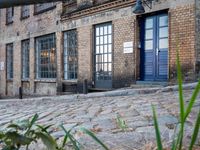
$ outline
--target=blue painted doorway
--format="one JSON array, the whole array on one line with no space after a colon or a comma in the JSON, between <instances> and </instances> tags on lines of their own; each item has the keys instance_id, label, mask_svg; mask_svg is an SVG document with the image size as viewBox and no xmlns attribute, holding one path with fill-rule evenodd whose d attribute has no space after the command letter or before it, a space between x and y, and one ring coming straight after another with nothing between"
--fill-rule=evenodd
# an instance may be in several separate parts
<instances>
[{"instance_id":1,"label":"blue painted doorway","mask_svg":"<svg viewBox=\"0 0 200 150\"><path fill-rule=\"evenodd\" d=\"M142 22L141 27L141 79L145 81L166 81L168 78L168 27L168 15L166 14L160 14L162 15L157 15L145 17Z\"/></svg>"}]
</instances>

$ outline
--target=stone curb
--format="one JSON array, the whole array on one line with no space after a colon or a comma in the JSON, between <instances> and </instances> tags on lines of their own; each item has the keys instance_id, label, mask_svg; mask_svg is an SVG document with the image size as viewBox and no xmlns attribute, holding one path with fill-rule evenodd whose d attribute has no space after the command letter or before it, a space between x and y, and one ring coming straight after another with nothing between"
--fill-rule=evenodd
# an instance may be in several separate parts
<instances>
[{"instance_id":1,"label":"stone curb","mask_svg":"<svg viewBox=\"0 0 200 150\"><path fill-rule=\"evenodd\" d=\"M29 101L38 100L75 100L83 98L83 99L90 98L106 97L110 97L127 96L134 95L145 94L149 94L158 93L174 91L178 91L178 85L173 85L175 86L169 86L161 88L151 88L133 89L120 89L111 91L103 92L94 93L90 93L86 95L82 94L67 95L59 96L49 96L33 98L27 98L22 100L16 99L4 99L0 100L0 102L18 101L25 101L31 100ZM195 88L197 84L197 82L193 83L191 83L185 84L183 86L183 90L191 90Z\"/></svg>"}]
</instances>

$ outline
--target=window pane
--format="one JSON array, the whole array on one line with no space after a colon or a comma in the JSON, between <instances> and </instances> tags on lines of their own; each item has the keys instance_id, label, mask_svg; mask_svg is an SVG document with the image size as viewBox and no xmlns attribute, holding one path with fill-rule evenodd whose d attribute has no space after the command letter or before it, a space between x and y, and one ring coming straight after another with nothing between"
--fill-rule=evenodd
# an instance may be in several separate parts
<instances>
[{"instance_id":1,"label":"window pane","mask_svg":"<svg viewBox=\"0 0 200 150\"><path fill-rule=\"evenodd\" d=\"M160 28L159 31L159 36L160 38L167 37L168 37L168 27L162 27L164 28Z\"/></svg>"},{"instance_id":2,"label":"window pane","mask_svg":"<svg viewBox=\"0 0 200 150\"><path fill-rule=\"evenodd\" d=\"M7 70L6 71L7 75L7 79L13 79L13 44L9 44L7 45L6 46L6 60L7 68L6 66Z\"/></svg>"},{"instance_id":3,"label":"window pane","mask_svg":"<svg viewBox=\"0 0 200 150\"><path fill-rule=\"evenodd\" d=\"M99 28L96 28L96 36L99 36Z\"/></svg>"},{"instance_id":4,"label":"window pane","mask_svg":"<svg viewBox=\"0 0 200 150\"><path fill-rule=\"evenodd\" d=\"M153 48L153 40L147 40L149 41L145 41L145 50L152 50Z\"/></svg>"},{"instance_id":5,"label":"window pane","mask_svg":"<svg viewBox=\"0 0 200 150\"><path fill-rule=\"evenodd\" d=\"M107 26L104 26L104 35L107 34L108 34L108 30Z\"/></svg>"},{"instance_id":6,"label":"window pane","mask_svg":"<svg viewBox=\"0 0 200 150\"><path fill-rule=\"evenodd\" d=\"M147 19L146 18L145 28L153 28L153 19L151 18Z\"/></svg>"},{"instance_id":7,"label":"window pane","mask_svg":"<svg viewBox=\"0 0 200 150\"><path fill-rule=\"evenodd\" d=\"M111 34L112 32L112 26L110 24L108 27L108 34Z\"/></svg>"},{"instance_id":8,"label":"window pane","mask_svg":"<svg viewBox=\"0 0 200 150\"><path fill-rule=\"evenodd\" d=\"M66 60L64 63L65 68L64 69L65 74L64 77L65 80L72 80L77 79L77 71L78 61L77 52L78 54L77 49L77 35L76 30L70 30L72 31L68 31L64 33L64 36L66 36L65 41L64 39L64 43L67 43L67 47L65 47L64 51L69 55L65 56L64 55L64 59ZM96 47L96 52L99 53L99 46Z\"/></svg>"},{"instance_id":9,"label":"window pane","mask_svg":"<svg viewBox=\"0 0 200 150\"><path fill-rule=\"evenodd\" d=\"M37 61L37 77L40 78L56 78L56 54L55 39L55 35L53 34L50 35L37 38L36 39L36 43L37 57L36 55Z\"/></svg>"},{"instance_id":10,"label":"window pane","mask_svg":"<svg viewBox=\"0 0 200 150\"><path fill-rule=\"evenodd\" d=\"M106 36L104 36L104 44L107 44L108 42L108 37Z\"/></svg>"},{"instance_id":11,"label":"window pane","mask_svg":"<svg viewBox=\"0 0 200 150\"><path fill-rule=\"evenodd\" d=\"M100 35L103 35L103 27L100 27Z\"/></svg>"},{"instance_id":12,"label":"window pane","mask_svg":"<svg viewBox=\"0 0 200 150\"><path fill-rule=\"evenodd\" d=\"M56 5L54 4L56 3L51 2L51 3L37 4L35 6L35 12L38 13L48 9Z\"/></svg>"},{"instance_id":13,"label":"window pane","mask_svg":"<svg viewBox=\"0 0 200 150\"><path fill-rule=\"evenodd\" d=\"M159 18L159 26L168 26L168 16L163 16Z\"/></svg>"},{"instance_id":14,"label":"window pane","mask_svg":"<svg viewBox=\"0 0 200 150\"><path fill-rule=\"evenodd\" d=\"M28 79L29 77L29 40L25 40L27 41L22 41L22 79Z\"/></svg>"},{"instance_id":15,"label":"window pane","mask_svg":"<svg viewBox=\"0 0 200 150\"><path fill-rule=\"evenodd\" d=\"M159 47L160 49L164 48L168 48L168 38L164 39L160 39L159 42Z\"/></svg>"},{"instance_id":16,"label":"window pane","mask_svg":"<svg viewBox=\"0 0 200 150\"><path fill-rule=\"evenodd\" d=\"M108 35L108 43L112 43L112 36L110 35Z\"/></svg>"},{"instance_id":17,"label":"window pane","mask_svg":"<svg viewBox=\"0 0 200 150\"><path fill-rule=\"evenodd\" d=\"M146 30L145 39L153 39L153 30L151 28L150 30Z\"/></svg>"},{"instance_id":18,"label":"window pane","mask_svg":"<svg viewBox=\"0 0 200 150\"><path fill-rule=\"evenodd\" d=\"M99 54L100 50L99 52L99 46L96 46L96 54Z\"/></svg>"}]
</instances>

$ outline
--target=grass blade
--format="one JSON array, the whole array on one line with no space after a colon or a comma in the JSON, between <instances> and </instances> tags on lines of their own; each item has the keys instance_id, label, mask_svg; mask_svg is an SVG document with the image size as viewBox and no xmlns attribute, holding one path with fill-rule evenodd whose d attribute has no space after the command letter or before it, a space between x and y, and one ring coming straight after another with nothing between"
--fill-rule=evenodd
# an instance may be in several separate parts
<instances>
[{"instance_id":1,"label":"grass blade","mask_svg":"<svg viewBox=\"0 0 200 150\"><path fill-rule=\"evenodd\" d=\"M191 111L197 97L199 93L200 89L200 79L193 93L187 108L185 113L184 120L186 120L188 116Z\"/></svg>"},{"instance_id":2,"label":"grass blade","mask_svg":"<svg viewBox=\"0 0 200 150\"><path fill-rule=\"evenodd\" d=\"M159 128L156 114L154 106L152 104L153 116L154 123L156 136L158 150L163 150L161 139L160 131Z\"/></svg>"},{"instance_id":3,"label":"grass blade","mask_svg":"<svg viewBox=\"0 0 200 150\"><path fill-rule=\"evenodd\" d=\"M28 135L32 127L38 119L39 118L38 114L35 114L30 122L28 129L25 134L26 135L27 133Z\"/></svg>"},{"instance_id":4,"label":"grass blade","mask_svg":"<svg viewBox=\"0 0 200 150\"><path fill-rule=\"evenodd\" d=\"M99 144L106 150L109 150L107 146L96 137L94 133L84 128L81 128L81 129L84 133L88 135L93 139Z\"/></svg>"},{"instance_id":5,"label":"grass blade","mask_svg":"<svg viewBox=\"0 0 200 150\"><path fill-rule=\"evenodd\" d=\"M78 147L78 142L76 140L69 132L69 131L66 130L62 124L61 127L65 133L66 135L66 137L68 137L72 143L75 150L80 150L79 145Z\"/></svg>"},{"instance_id":6,"label":"grass blade","mask_svg":"<svg viewBox=\"0 0 200 150\"><path fill-rule=\"evenodd\" d=\"M182 82L182 78L181 67L180 63L178 49L176 54L177 56L175 57L177 57L176 61L177 65L177 70L178 82L179 92L179 96L180 110L180 115L181 123L183 126L184 120L184 104L183 93Z\"/></svg>"},{"instance_id":7,"label":"grass blade","mask_svg":"<svg viewBox=\"0 0 200 150\"><path fill-rule=\"evenodd\" d=\"M189 150L192 150L196 140L199 132L200 122L200 111L199 111L196 123L195 122L195 127L193 133L190 145Z\"/></svg>"}]
</instances>

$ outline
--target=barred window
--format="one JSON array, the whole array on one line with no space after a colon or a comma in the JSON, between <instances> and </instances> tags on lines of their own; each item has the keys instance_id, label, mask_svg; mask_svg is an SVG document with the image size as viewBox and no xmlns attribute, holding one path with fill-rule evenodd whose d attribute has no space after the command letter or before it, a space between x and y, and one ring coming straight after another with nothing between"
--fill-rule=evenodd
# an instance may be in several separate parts
<instances>
[{"instance_id":1,"label":"barred window","mask_svg":"<svg viewBox=\"0 0 200 150\"><path fill-rule=\"evenodd\" d=\"M27 5L24 5L26 6L22 6L21 9L21 17L22 19L25 18L29 17L30 13L29 15L30 12L29 7L31 6Z\"/></svg>"},{"instance_id":2,"label":"barred window","mask_svg":"<svg viewBox=\"0 0 200 150\"><path fill-rule=\"evenodd\" d=\"M77 34L76 30L72 30L70 31L64 32L64 79L67 80L72 80L77 79L78 60L77 55Z\"/></svg>"},{"instance_id":3,"label":"barred window","mask_svg":"<svg viewBox=\"0 0 200 150\"><path fill-rule=\"evenodd\" d=\"M24 40L26 41L22 41L22 79L28 79L29 77L29 53L30 49L29 44L29 40Z\"/></svg>"},{"instance_id":4,"label":"barred window","mask_svg":"<svg viewBox=\"0 0 200 150\"><path fill-rule=\"evenodd\" d=\"M8 80L14 79L13 78L13 44L11 43L12 44L7 44L6 47L6 67L7 65L6 69L7 67L6 71L6 75Z\"/></svg>"},{"instance_id":5,"label":"barred window","mask_svg":"<svg viewBox=\"0 0 200 150\"><path fill-rule=\"evenodd\" d=\"M36 38L36 76L38 79L43 78L56 78L56 47L55 38L55 34L51 34L51 35L44 36Z\"/></svg>"},{"instance_id":6,"label":"barred window","mask_svg":"<svg viewBox=\"0 0 200 150\"><path fill-rule=\"evenodd\" d=\"M13 22L14 11L14 7L9 7L11 8L6 8L6 24L9 24Z\"/></svg>"},{"instance_id":7,"label":"barred window","mask_svg":"<svg viewBox=\"0 0 200 150\"><path fill-rule=\"evenodd\" d=\"M50 9L54 7L55 5L55 3L51 2L51 3L37 4L35 6L35 13L41 13Z\"/></svg>"}]
</instances>

